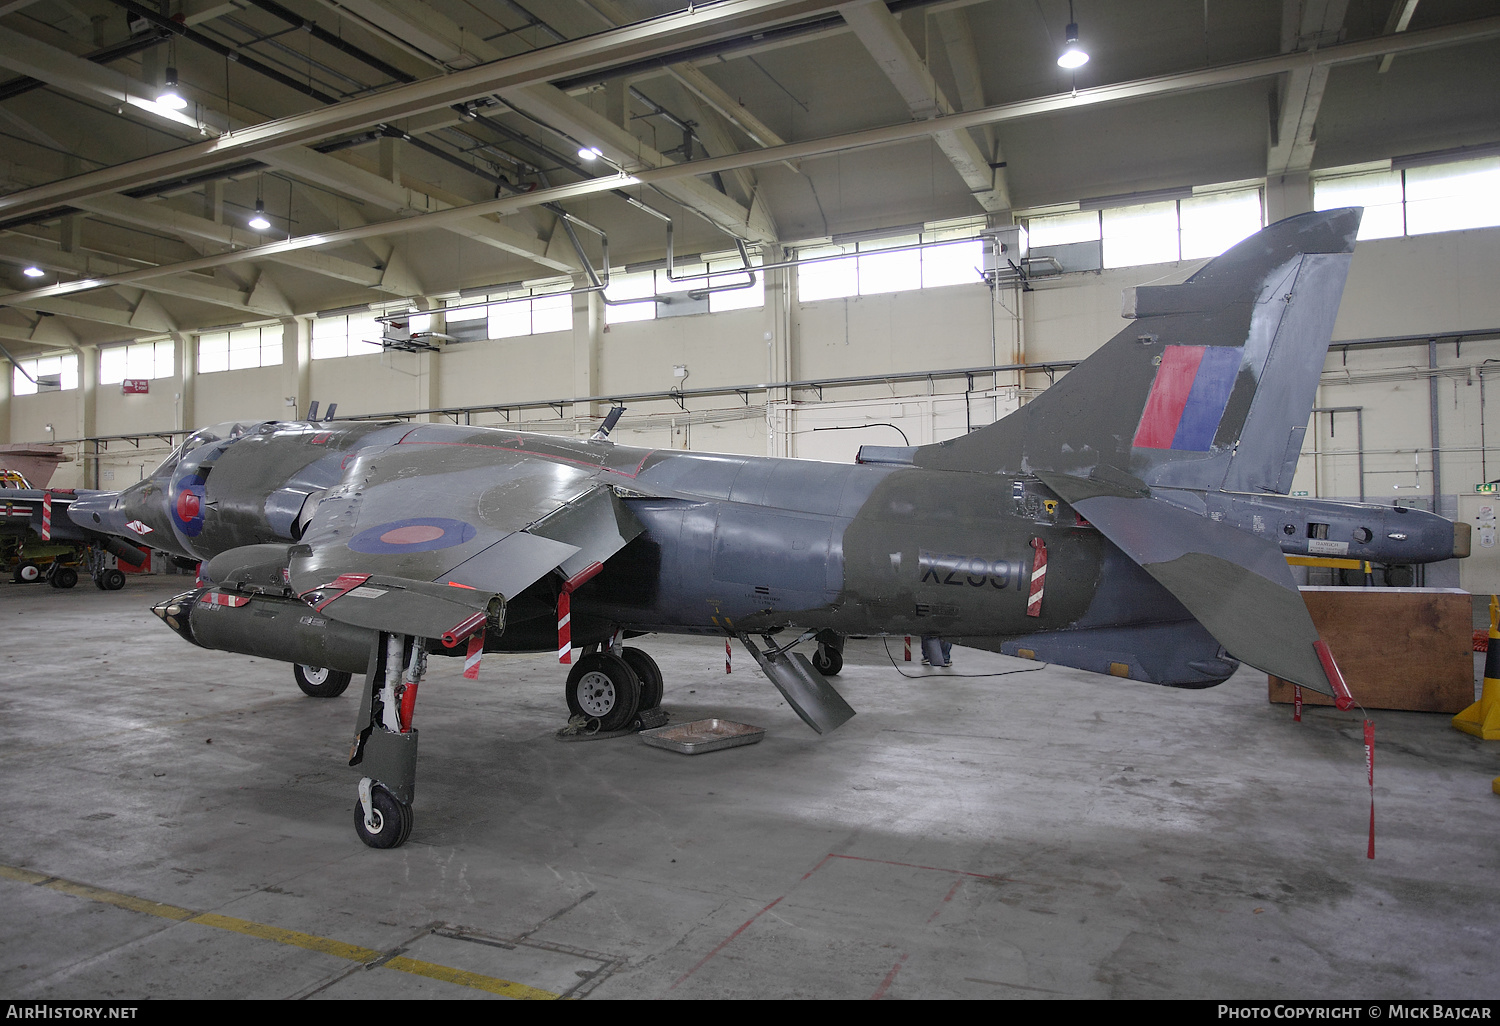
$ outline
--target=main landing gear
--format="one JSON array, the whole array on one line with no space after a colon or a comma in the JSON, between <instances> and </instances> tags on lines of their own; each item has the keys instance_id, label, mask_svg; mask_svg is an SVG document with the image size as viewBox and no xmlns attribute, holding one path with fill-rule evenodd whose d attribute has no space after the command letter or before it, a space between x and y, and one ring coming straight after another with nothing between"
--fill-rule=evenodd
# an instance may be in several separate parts
<instances>
[{"instance_id":1,"label":"main landing gear","mask_svg":"<svg viewBox=\"0 0 1500 1026\"><path fill-rule=\"evenodd\" d=\"M597 732L606 733L628 729L644 713L660 708L664 687L661 672L655 660L642 649L612 645L607 650L594 645L585 650L568 675L565 694L570 714L597 722Z\"/></svg>"},{"instance_id":2,"label":"main landing gear","mask_svg":"<svg viewBox=\"0 0 1500 1026\"><path fill-rule=\"evenodd\" d=\"M411 726L417 689L427 669L427 654L423 638L381 632L373 650L365 680L349 765L358 767L366 774L359 783L359 799L354 808L355 829L362 842L373 848L395 848L407 841L412 829L418 732ZM297 667L299 686L308 667Z\"/></svg>"}]
</instances>

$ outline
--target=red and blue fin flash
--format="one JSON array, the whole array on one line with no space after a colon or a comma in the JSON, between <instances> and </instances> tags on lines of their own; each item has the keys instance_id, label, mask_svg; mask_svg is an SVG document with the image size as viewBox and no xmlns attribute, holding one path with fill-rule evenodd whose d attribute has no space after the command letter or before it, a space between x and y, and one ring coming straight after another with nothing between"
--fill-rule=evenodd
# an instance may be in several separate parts
<instances>
[{"instance_id":1,"label":"red and blue fin flash","mask_svg":"<svg viewBox=\"0 0 1500 1026\"><path fill-rule=\"evenodd\" d=\"M1134 447L1145 448L1205 452L1209 450L1230 397L1243 357L1243 348L1174 345L1165 347L1133 442Z\"/></svg>"}]
</instances>

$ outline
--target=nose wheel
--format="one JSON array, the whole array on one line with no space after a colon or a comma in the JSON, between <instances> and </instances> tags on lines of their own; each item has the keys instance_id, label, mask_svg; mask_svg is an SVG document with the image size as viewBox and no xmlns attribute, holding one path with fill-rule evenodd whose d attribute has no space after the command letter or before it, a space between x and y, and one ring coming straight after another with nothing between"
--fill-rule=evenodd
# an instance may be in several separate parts
<instances>
[{"instance_id":1,"label":"nose wheel","mask_svg":"<svg viewBox=\"0 0 1500 1026\"><path fill-rule=\"evenodd\" d=\"M386 849L398 847L408 839L414 823L414 813L410 804L397 798L385 788L372 783L369 778L363 778L360 787L360 799L353 808L356 833L362 842L371 848Z\"/></svg>"}]
</instances>

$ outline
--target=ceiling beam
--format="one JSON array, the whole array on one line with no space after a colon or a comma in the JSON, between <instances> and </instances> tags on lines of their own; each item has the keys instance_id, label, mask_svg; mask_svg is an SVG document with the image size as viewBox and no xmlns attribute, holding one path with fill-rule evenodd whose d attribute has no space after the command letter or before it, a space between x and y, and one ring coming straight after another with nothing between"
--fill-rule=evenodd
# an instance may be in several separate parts
<instances>
[{"instance_id":1,"label":"ceiling beam","mask_svg":"<svg viewBox=\"0 0 1500 1026\"><path fill-rule=\"evenodd\" d=\"M1282 88L1277 129L1268 150L1267 173L1272 177L1310 169L1316 144L1316 121L1327 83L1330 65L1315 64L1288 72ZM1283 0L1282 52L1309 51L1339 39L1349 0Z\"/></svg>"},{"instance_id":2,"label":"ceiling beam","mask_svg":"<svg viewBox=\"0 0 1500 1026\"><path fill-rule=\"evenodd\" d=\"M422 191L392 181L335 156L322 154L305 147L289 147L265 153L259 158L271 166L310 182L383 209L402 214L421 213L452 208L453 204ZM582 270L577 262L547 255L545 242L524 232L484 218L476 217L473 221L449 230L514 255L521 256L554 271L573 272Z\"/></svg>"},{"instance_id":3,"label":"ceiling beam","mask_svg":"<svg viewBox=\"0 0 1500 1026\"><path fill-rule=\"evenodd\" d=\"M1409 28L1410 22L1415 13L1419 0L1394 0L1385 28L1385 34L1391 34L1405 32ZM1381 57L1377 69L1378 73L1385 74L1389 69L1394 59L1394 55L1387 53Z\"/></svg>"},{"instance_id":4,"label":"ceiling beam","mask_svg":"<svg viewBox=\"0 0 1500 1026\"><path fill-rule=\"evenodd\" d=\"M175 111L158 105L148 85L112 69L48 46L24 34L0 25L0 66L46 83L50 86L90 102L109 102L135 108L159 118L197 131L203 126L201 121L185 111Z\"/></svg>"},{"instance_id":5,"label":"ceiling beam","mask_svg":"<svg viewBox=\"0 0 1500 1026\"><path fill-rule=\"evenodd\" d=\"M248 249L261 241L260 237L230 225L185 213L160 202L105 195L81 200L77 205L90 213L125 224L168 232L181 238L202 240L231 249ZM371 288L380 288L382 270L323 253L297 251L270 258L293 267Z\"/></svg>"},{"instance_id":6,"label":"ceiling beam","mask_svg":"<svg viewBox=\"0 0 1500 1026\"><path fill-rule=\"evenodd\" d=\"M509 104L571 138L574 146L597 146L607 161L627 170L659 167L673 163L625 129L547 82L499 89L498 94ZM444 64L467 60L503 63L499 49L468 32L420 0L351 0L359 14L421 47ZM710 183L684 178L660 189L675 201L695 211L729 234L759 243L775 241L775 227L768 219L715 189Z\"/></svg>"},{"instance_id":7,"label":"ceiling beam","mask_svg":"<svg viewBox=\"0 0 1500 1026\"><path fill-rule=\"evenodd\" d=\"M470 69L394 87L334 105L257 125L223 136L0 197L0 218L11 219L40 213L87 196L113 192L234 164L273 148L310 143L384 122L489 95L500 90L611 67L628 60L640 59L731 38L828 11L835 6L825 0L724 0L708 7L690 9L532 51Z\"/></svg>"},{"instance_id":8,"label":"ceiling beam","mask_svg":"<svg viewBox=\"0 0 1500 1026\"><path fill-rule=\"evenodd\" d=\"M883 0L862 0L840 8L841 15L903 99L914 119L927 120L951 115L955 110ZM1003 181L997 181L989 160L966 130L933 132L933 138L968 187L977 202L990 213L1008 210L1011 204Z\"/></svg>"},{"instance_id":9,"label":"ceiling beam","mask_svg":"<svg viewBox=\"0 0 1500 1026\"><path fill-rule=\"evenodd\" d=\"M1499 16L1446 26L1343 44L1315 51L1284 54L1195 71L1177 73L1007 103L924 122L908 122L654 169L623 177L611 175L387 223L318 234L121 275L75 281L0 297L0 306L10 305L12 298L29 299L65 295L157 276L211 268L248 260L277 258L304 250L347 243L378 235L436 228L475 214L509 214L549 202L563 202L636 184L658 184L683 176L707 174L901 143L935 134L1015 121L1056 112L1178 94L1260 80L1316 64L1330 65L1370 60L1386 52L1403 53L1500 37Z\"/></svg>"},{"instance_id":10,"label":"ceiling beam","mask_svg":"<svg viewBox=\"0 0 1500 1026\"><path fill-rule=\"evenodd\" d=\"M137 262L128 263L90 254L64 251L9 233L0 247L0 261L18 264L33 264L50 270L83 275L112 274L136 269L142 265ZM225 287L195 276L172 276L151 279L141 286L154 292L209 303L238 311L271 316L285 316L293 312L283 299L278 303L262 303L255 301L252 290L239 290Z\"/></svg>"},{"instance_id":11,"label":"ceiling beam","mask_svg":"<svg viewBox=\"0 0 1500 1026\"><path fill-rule=\"evenodd\" d=\"M564 133L583 146L597 146L608 161L630 174L671 166L693 167L694 161L678 166L625 129L614 124L555 87L542 84L500 91L504 100L533 117ZM667 197L698 213L731 236L758 243L770 243L776 240L776 228L762 210L752 211L690 173L665 179L656 187Z\"/></svg>"},{"instance_id":12,"label":"ceiling beam","mask_svg":"<svg viewBox=\"0 0 1500 1026\"><path fill-rule=\"evenodd\" d=\"M378 207L400 213L449 208L448 204L359 168L346 161L299 145L260 154L261 162ZM113 100L118 90L109 89L105 80L112 75L121 89L132 81L124 76L58 50L31 41L27 50L28 58L40 77L51 85L68 88L87 98ZM485 244L534 261L554 271L572 272L580 269L576 263L546 256L546 243L520 231L483 218L476 218L474 223L454 231ZM6 30L0 27L0 46L4 45ZM0 57L0 65L8 59Z\"/></svg>"}]
</instances>

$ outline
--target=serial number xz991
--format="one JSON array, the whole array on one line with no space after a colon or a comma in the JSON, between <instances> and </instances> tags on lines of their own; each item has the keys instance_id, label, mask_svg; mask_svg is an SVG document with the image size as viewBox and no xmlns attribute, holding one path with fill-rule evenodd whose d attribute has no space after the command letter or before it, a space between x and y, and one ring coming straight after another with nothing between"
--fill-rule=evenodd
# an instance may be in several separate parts
<instances>
[{"instance_id":1,"label":"serial number xz991","mask_svg":"<svg viewBox=\"0 0 1500 1026\"><path fill-rule=\"evenodd\" d=\"M1017 588L1022 587L1024 581L1023 564L1018 562L952 553L938 553L921 550L919 554L920 583L928 583L963 586L982 587L986 585L1002 590L1014 583Z\"/></svg>"}]
</instances>

